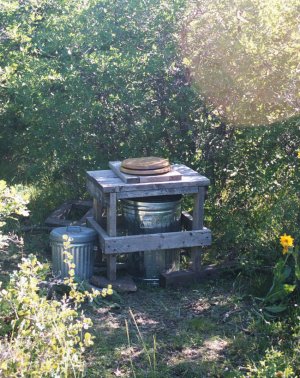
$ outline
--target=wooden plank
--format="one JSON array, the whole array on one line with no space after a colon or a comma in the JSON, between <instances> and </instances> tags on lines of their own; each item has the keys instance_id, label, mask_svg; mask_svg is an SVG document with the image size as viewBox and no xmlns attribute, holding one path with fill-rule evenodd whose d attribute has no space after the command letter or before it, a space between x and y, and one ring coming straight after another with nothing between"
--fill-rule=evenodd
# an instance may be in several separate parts
<instances>
[{"instance_id":1,"label":"wooden plank","mask_svg":"<svg viewBox=\"0 0 300 378\"><path fill-rule=\"evenodd\" d=\"M116 236L117 232L117 200L116 193L110 193L109 197L109 201L107 207L107 232L110 237L112 237ZM109 255L111 256L107 256L107 276L109 280L114 281L116 280L116 255ZM106 251L105 250L106 246L104 249L104 253Z\"/></svg>"},{"instance_id":2,"label":"wooden plank","mask_svg":"<svg viewBox=\"0 0 300 378\"><path fill-rule=\"evenodd\" d=\"M122 199L140 197L156 196L165 195L190 194L198 193L200 187L196 186L191 186L185 187L177 184L175 187L166 188L166 187L160 185L160 183L156 183L151 190L141 188L130 191L120 187L118 191L116 191L117 195L117 199ZM109 193L104 193L100 184L91 179L87 179L87 189L91 196L95 198L103 204L106 204Z\"/></svg>"},{"instance_id":3,"label":"wooden plank","mask_svg":"<svg viewBox=\"0 0 300 378\"><path fill-rule=\"evenodd\" d=\"M108 196L104 194L100 186L96 183L89 179L88 179L86 184L87 190L91 195L94 198L104 206L105 205L107 201L106 196Z\"/></svg>"},{"instance_id":4,"label":"wooden plank","mask_svg":"<svg viewBox=\"0 0 300 378\"><path fill-rule=\"evenodd\" d=\"M191 269L196 272L199 272L200 270L201 264L201 260L202 248L198 246L194 247L192 247L191 252Z\"/></svg>"},{"instance_id":5,"label":"wooden plank","mask_svg":"<svg viewBox=\"0 0 300 378\"><path fill-rule=\"evenodd\" d=\"M173 181L158 183L160 182L152 183L154 182L144 183L126 184L110 170L108 174L106 171L91 171L87 172L88 179L92 181L101 188L104 193L117 192L124 191L122 192L129 191L127 192L136 191L158 190L162 188L168 189L181 187L180 188L205 186L209 186L209 179L201 175L189 168L183 165L173 165L174 169L182 175L181 181Z\"/></svg>"},{"instance_id":6,"label":"wooden plank","mask_svg":"<svg viewBox=\"0 0 300 378\"><path fill-rule=\"evenodd\" d=\"M114 281L116 280L117 276L116 277L117 264L116 259L116 255L108 255L106 256L107 262L107 276L109 280Z\"/></svg>"},{"instance_id":7,"label":"wooden plank","mask_svg":"<svg viewBox=\"0 0 300 378\"><path fill-rule=\"evenodd\" d=\"M194 199L193 216L193 229L201 229L203 228L204 214L204 207L205 193L205 189L204 187L200 187L198 193L194 195Z\"/></svg>"},{"instance_id":8,"label":"wooden plank","mask_svg":"<svg viewBox=\"0 0 300 378\"><path fill-rule=\"evenodd\" d=\"M145 251L163 249L186 248L192 247L197 245L206 246L211 245L211 231L206 228L199 230L176 232L162 233L138 235L133 235L110 237L100 225L92 218L88 218L87 221L90 226L98 233L100 244L105 254L113 254L132 253L141 251Z\"/></svg>"},{"instance_id":9,"label":"wooden plank","mask_svg":"<svg viewBox=\"0 0 300 378\"><path fill-rule=\"evenodd\" d=\"M188 286L200 282L204 280L217 278L221 273L223 269L213 265L205 266L200 272L189 271L185 270L167 273L162 273L160 276L160 286L165 288L170 287L177 287Z\"/></svg>"},{"instance_id":10,"label":"wooden plank","mask_svg":"<svg viewBox=\"0 0 300 378\"><path fill-rule=\"evenodd\" d=\"M161 182L176 181L180 181L182 177L182 175L178 172L173 169L173 165L171 171L164 174L159 175L137 176L127 174L120 171L120 168L122 163L119 161L115 161L113 162L109 162L109 166L114 173L124 182L128 184L141 183Z\"/></svg>"},{"instance_id":11,"label":"wooden plank","mask_svg":"<svg viewBox=\"0 0 300 378\"><path fill-rule=\"evenodd\" d=\"M87 218L87 224L91 227L98 233L99 241L100 246L102 250L102 252L104 252L105 246L105 242L108 237L107 233L106 233L100 225L92 218ZM107 276L109 280L113 281L117 280L116 279L117 266L116 255L110 255L106 256L107 261L106 262L106 266Z\"/></svg>"},{"instance_id":12,"label":"wooden plank","mask_svg":"<svg viewBox=\"0 0 300 378\"><path fill-rule=\"evenodd\" d=\"M153 176L141 176L140 179L140 183L161 182L176 181L181 181L182 177L182 175L178 172L174 170L171 170L171 171L164 174Z\"/></svg>"},{"instance_id":13,"label":"wooden plank","mask_svg":"<svg viewBox=\"0 0 300 378\"><path fill-rule=\"evenodd\" d=\"M117 198L116 193L110 193L109 197L109 201L107 205L107 232L109 236L116 236L117 232L116 226L117 212Z\"/></svg>"},{"instance_id":14,"label":"wooden plank","mask_svg":"<svg viewBox=\"0 0 300 378\"><path fill-rule=\"evenodd\" d=\"M86 217L89 215L88 212L92 206L92 201L88 200L71 200L64 203L58 208L53 211L45 220L45 224L54 227L60 227L72 225L84 225L86 221ZM67 219L69 215L73 208L77 208L84 211L86 208L86 213L81 219L77 220L71 220Z\"/></svg>"},{"instance_id":15,"label":"wooden plank","mask_svg":"<svg viewBox=\"0 0 300 378\"><path fill-rule=\"evenodd\" d=\"M121 163L120 161L111 161L110 163L109 161L109 166L114 173L124 182L129 184L132 183L138 183L140 182L140 178L137 176L129 175L124 173L120 171Z\"/></svg>"},{"instance_id":16,"label":"wooden plank","mask_svg":"<svg viewBox=\"0 0 300 378\"><path fill-rule=\"evenodd\" d=\"M103 207L101 203L95 198L93 200L93 216L97 223L101 224L102 222L102 215Z\"/></svg>"},{"instance_id":17,"label":"wooden plank","mask_svg":"<svg viewBox=\"0 0 300 378\"><path fill-rule=\"evenodd\" d=\"M98 183L101 187L105 193L113 192L126 191L149 190L156 190L160 188L173 188L180 187L184 188L194 186L207 186L209 182L207 178L202 178L199 176L192 176L194 177L186 178L182 177L181 181L175 181L153 182L144 183L128 184L124 183L121 179L117 178L113 178L105 181L98 181Z\"/></svg>"},{"instance_id":18,"label":"wooden plank","mask_svg":"<svg viewBox=\"0 0 300 378\"><path fill-rule=\"evenodd\" d=\"M115 237L109 237L104 239L103 253L108 254L133 253L140 251L146 251L166 249L182 248L186 248L198 246L207 246L211 244L211 231L207 229L199 230L178 232L162 233L138 235L131 235Z\"/></svg>"},{"instance_id":19,"label":"wooden plank","mask_svg":"<svg viewBox=\"0 0 300 378\"><path fill-rule=\"evenodd\" d=\"M110 170L97 170L93 171L88 171L86 172L88 177L90 176L94 177L98 180L110 178L114 178L116 177L114 173Z\"/></svg>"},{"instance_id":20,"label":"wooden plank","mask_svg":"<svg viewBox=\"0 0 300 378\"><path fill-rule=\"evenodd\" d=\"M205 191L205 187L200 187L198 193L194 195L193 221L193 230L198 230L203 228L204 216L204 209ZM202 248L198 246L192 248L191 253L191 267L193 271L198 272L200 271L201 263L201 258Z\"/></svg>"},{"instance_id":21,"label":"wooden plank","mask_svg":"<svg viewBox=\"0 0 300 378\"><path fill-rule=\"evenodd\" d=\"M86 221L87 221L87 225L94 229L97 233L98 234L99 242L101 249L103 250L105 246L105 241L108 235L107 234L101 226L97 223L93 217L88 217Z\"/></svg>"},{"instance_id":22,"label":"wooden plank","mask_svg":"<svg viewBox=\"0 0 300 378\"><path fill-rule=\"evenodd\" d=\"M122 190L117 193L117 198L119 199L123 199L141 197L157 196L170 195L187 194L191 194L198 193L198 191L199 187L195 186L185 187L181 187L178 185L177 187L171 188L158 187L157 189L147 190L137 190L129 192L130 191L122 191Z\"/></svg>"},{"instance_id":23,"label":"wooden plank","mask_svg":"<svg viewBox=\"0 0 300 378\"><path fill-rule=\"evenodd\" d=\"M159 279L159 286L164 288L171 287L177 287L188 286L193 284L197 282L196 275L196 273L192 271L182 270L180 271L173 272L167 273L161 273Z\"/></svg>"},{"instance_id":24,"label":"wooden plank","mask_svg":"<svg viewBox=\"0 0 300 378\"><path fill-rule=\"evenodd\" d=\"M93 216L95 220L98 224L102 224L103 220L102 215L103 210L102 205L95 197L93 200ZM103 256L101 246L100 248L100 243L98 243L98 247L97 254L95 252L95 259L94 264L101 264L103 260Z\"/></svg>"}]
</instances>

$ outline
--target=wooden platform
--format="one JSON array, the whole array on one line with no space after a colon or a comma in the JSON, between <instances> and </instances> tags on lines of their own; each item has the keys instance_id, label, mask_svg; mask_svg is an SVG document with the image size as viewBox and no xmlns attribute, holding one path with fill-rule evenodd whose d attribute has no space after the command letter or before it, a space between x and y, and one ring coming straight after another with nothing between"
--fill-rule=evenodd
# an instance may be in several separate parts
<instances>
[{"instance_id":1,"label":"wooden platform","mask_svg":"<svg viewBox=\"0 0 300 378\"><path fill-rule=\"evenodd\" d=\"M172 181L152 182L127 182L123 180L112 170L107 170L91 171L87 172L87 189L94 199L94 210L93 217L88 218L88 224L97 231L99 237L99 241L102 251L107 256L107 276L110 281L116 280L116 255L126 253L132 253L140 251L160 250L178 248L191 248L192 252L192 272L200 272L201 263L200 265L202 247L207 246L211 244L211 232L203 226L204 216L204 204L206 191L207 187L210 183L209 179L201 175L195 171L181 164L176 164L171 167L181 175L180 179ZM118 200L130 198L172 195L192 195L194 198L193 216L184 213L182 218L187 230L180 232L172 232L151 234L123 236L118 234L117 225L117 206ZM104 208L106 215L106 222L103 222L103 212Z\"/></svg>"},{"instance_id":2,"label":"wooden platform","mask_svg":"<svg viewBox=\"0 0 300 378\"><path fill-rule=\"evenodd\" d=\"M121 161L116 161L112 162L109 162L109 166L111 169L116 175L118 177L124 182L128 184L140 183L163 182L174 181L180 181L182 176L181 173L176 170L171 165L171 171L168 172L160 175L146 175L142 176L127 174L123 172L120 170L121 166Z\"/></svg>"}]
</instances>

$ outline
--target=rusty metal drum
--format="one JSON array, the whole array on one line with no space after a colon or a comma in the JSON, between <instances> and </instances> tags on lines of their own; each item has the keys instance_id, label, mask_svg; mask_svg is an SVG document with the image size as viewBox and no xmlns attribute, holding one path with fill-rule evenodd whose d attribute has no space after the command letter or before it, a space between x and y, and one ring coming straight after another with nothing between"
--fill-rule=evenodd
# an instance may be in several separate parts
<instances>
[{"instance_id":1,"label":"rusty metal drum","mask_svg":"<svg viewBox=\"0 0 300 378\"><path fill-rule=\"evenodd\" d=\"M92 228L77 226L70 226L66 227L61 227L53 229L50 234L50 243L52 250L53 273L63 279L68 276L69 269L67 264L63 261L67 258L63 255L65 249L63 244L65 235L69 236L70 246L67 251L72 254L75 267L75 277L76 277L82 280L88 280L93 275L94 261L94 248L97 236L96 232Z\"/></svg>"},{"instance_id":2,"label":"rusty metal drum","mask_svg":"<svg viewBox=\"0 0 300 378\"><path fill-rule=\"evenodd\" d=\"M182 196L163 196L155 197L135 198L122 201L123 214L126 230L129 235L140 234L146 234L170 232L181 230L181 206ZM150 251L133 253L129 255L129 270L134 276L139 277L145 280L153 281L158 280L160 273L171 271L175 271L179 269L180 255L180 251L172 249L164 250Z\"/></svg>"}]
</instances>

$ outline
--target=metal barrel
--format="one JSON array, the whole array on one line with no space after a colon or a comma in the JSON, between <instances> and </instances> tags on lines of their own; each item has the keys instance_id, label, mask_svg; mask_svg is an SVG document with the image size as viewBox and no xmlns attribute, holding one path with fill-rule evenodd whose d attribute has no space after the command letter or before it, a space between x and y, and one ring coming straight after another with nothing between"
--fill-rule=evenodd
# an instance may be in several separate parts
<instances>
[{"instance_id":1,"label":"metal barrel","mask_svg":"<svg viewBox=\"0 0 300 378\"><path fill-rule=\"evenodd\" d=\"M94 263L94 247L96 239L96 235L95 231L86 227L72 226L67 227L61 227L53 230L50 235L50 243L52 250L52 256L53 270L54 274L63 278L68 277L69 267L65 261L66 257L64 254L63 236L66 235L70 238L70 247L66 250L72 255L75 266L75 276L83 280L88 280L93 275Z\"/></svg>"},{"instance_id":2,"label":"metal barrel","mask_svg":"<svg viewBox=\"0 0 300 378\"><path fill-rule=\"evenodd\" d=\"M123 213L124 220L127 231L129 235L138 234L148 234L177 231L181 231L181 196L155 196L157 197L137 198L122 201ZM160 273L168 271L174 271L179 269L180 255L179 250L169 249L167 250L147 251L134 253L129 255L129 269L132 274L148 281L152 279L157 281Z\"/></svg>"}]
</instances>

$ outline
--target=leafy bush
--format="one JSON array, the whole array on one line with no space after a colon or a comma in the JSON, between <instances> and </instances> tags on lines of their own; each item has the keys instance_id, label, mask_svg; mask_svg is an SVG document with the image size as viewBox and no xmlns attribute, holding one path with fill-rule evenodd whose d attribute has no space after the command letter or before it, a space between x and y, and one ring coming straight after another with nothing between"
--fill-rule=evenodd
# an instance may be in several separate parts
<instances>
[{"instance_id":1,"label":"leafy bush","mask_svg":"<svg viewBox=\"0 0 300 378\"><path fill-rule=\"evenodd\" d=\"M295 239L299 241L299 189L299 160L297 156L297 151L300 144L299 124L299 117L282 123L266 127L248 128L231 128L227 126L219 127L218 132L212 131L206 136L207 142L203 150L203 159L194 165L200 171L205 171L212 183L208 196L206 213L210 222L209 226L213 232L214 250L219 258L239 261L249 274L258 266L270 266L281 254L278 244L278 236L284 232L294 235Z\"/></svg>"},{"instance_id":2,"label":"leafy bush","mask_svg":"<svg viewBox=\"0 0 300 378\"><path fill-rule=\"evenodd\" d=\"M177 50L177 34L185 1L177 0L173 2L157 0L141 2L129 0L119 0L112 2L102 0L61 2L56 0L51 2L30 0L25 3L13 2L2 6L0 18L4 37L0 49L0 61L2 65L0 93L4 100L0 110L0 118L3 125L0 132L0 145L5 157L5 163L1 167L8 177L37 183L44 189L51 190L55 182L61 182L60 191L71 183L74 195L83 193L84 170L106 167L108 161L131 156L161 154L180 160L192 159L196 149L197 131L207 117L200 112L201 101L199 96L187 82L186 73Z\"/></svg>"},{"instance_id":3,"label":"leafy bush","mask_svg":"<svg viewBox=\"0 0 300 378\"><path fill-rule=\"evenodd\" d=\"M87 299L91 301L99 295L105 296L113 294L111 286L101 291L94 290L82 292L78 290L78 285L74 279L74 265L71 254L67 252L70 242L66 236L64 244L66 257L66 262L69 266L69 278L64 279L64 284L69 286L69 292L60 299L55 298L50 300L42 289L44 280L48 271L48 266L39 262L35 256L31 255L19 265L20 270L12 274L8 286L0 292L0 333L2 340L0 347L0 374L4 377L78 377L83 375L85 366L83 355L85 349L93 344L93 338L87 330L92 326L92 320L79 311L81 303Z\"/></svg>"},{"instance_id":4,"label":"leafy bush","mask_svg":"<svg viewBox=\"0 0 300 378\"><path fill-rule=\"evenodd\" d=\"M29 214L27 207L28 201L28 196L21 191L16 187L11 187L7 186L7 184L4 180L0 180L0 247L6 244L6 237L3 233L1 229L6 225L7 220L15 219L14 215L28 216Z\"/></svg>"},{"instance_id":5,"label":"leafy bush","mask_svg":"<svg viewBox=\"0 0 300 378\"><path fill-rule=\"evenodd\" d=\"M275 377L282 378L295 378L296 376L293 367L289 364L288 359L285 354L279 351L274 349L269 349L266 353L264 357L256 366L257 367L250 368L251 374L246 377L267 378L271 378Z\"/></svg>"}]
</instances>

